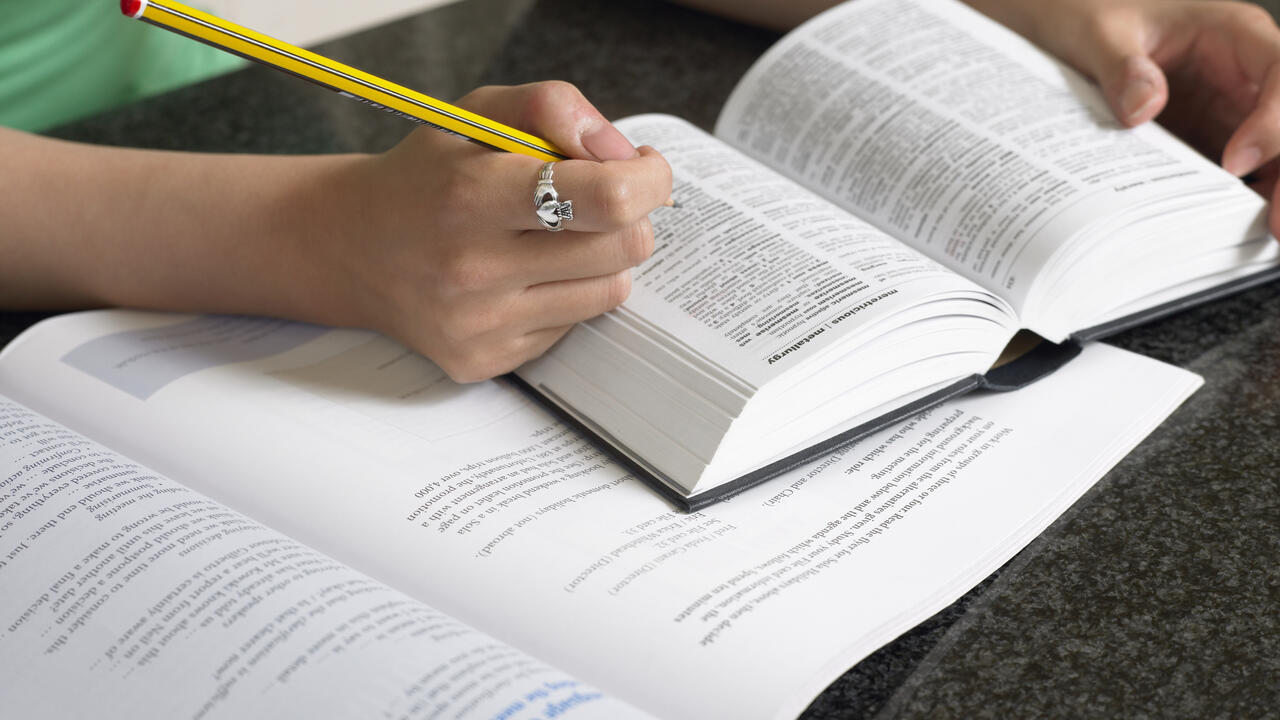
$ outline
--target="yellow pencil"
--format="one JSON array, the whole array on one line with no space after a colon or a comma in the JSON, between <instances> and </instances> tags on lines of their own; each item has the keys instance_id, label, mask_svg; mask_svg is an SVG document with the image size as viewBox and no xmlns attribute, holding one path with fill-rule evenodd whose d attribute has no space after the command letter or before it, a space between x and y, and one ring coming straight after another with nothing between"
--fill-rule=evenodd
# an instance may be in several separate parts
<instances>
[{"instance_id":1,"label":"yellow pencil","mask_svg":"<svg viewBox=\"0 0 1280 720\"><path fill-rule=\"evenodd\" d=\"M564 160L568 157L547 141L370 74L210 15L172 0L120 0L124 14L232 53L293 74L349 97L421 124L431 125L446 132L454 133L495 149L528 155L546 161Z\"/></svg>"}]
</instances>

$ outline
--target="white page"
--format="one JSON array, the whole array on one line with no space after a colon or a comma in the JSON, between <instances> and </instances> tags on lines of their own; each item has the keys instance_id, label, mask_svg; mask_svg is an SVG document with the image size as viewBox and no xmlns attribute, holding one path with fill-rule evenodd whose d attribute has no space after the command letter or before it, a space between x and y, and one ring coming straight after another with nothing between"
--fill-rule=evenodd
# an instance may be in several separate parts
<instances>
[{"instance_id":1,"label":"white page","mask_svg":"<svg viewBox=\"0 0 1280 720\"><path fill-rule=\"evenodd\" d=\"M48 322L15 343L0 363L0 387L105 439L143 454L142 459L314 546L639 708L663 718L791 717L843 669L954 599L1024 546L1183 400L1199 383L1190 373L1105 346L1093 346L1054 375L1012 394L967 397L702 512L681 516L611 463L600 451L495 382L464 390L426 380L439 370L418 358L416 374L402 369L397 392L384 369L410 360L393 343L365 334L337 330L273 357L179 374L143 400L57 360L92 337L175 320L128 313L95 313ZM400 420L410 407L427 428L455 425L457 433L419 432ZM505 403L452 402L471 392L508 398ZM108 378L124 355L100 358ZM149 353L158 374L172 355ZM342 372L323 380L325 366Z\"/></svg>"},{"instance_id":2,"label":"white page","mask_svg":"<svg viewBox=\"0 0 1280 720\"><path fill-rule=\"evenodd\" d=\"M1251 195L1238 181L1152 123L1131 130L1120 127L1095 87L1012 32L954 0L859 0L825 12L779 42L744 77L722 111L715 134L1009 300L1021 315L1035 276L1068 236L1095 219L1142 205L1154 198L1230 188L1243 197ZM1035 330L1037 318L1024 316L1024 322Z\"/></svg>"},{"instance_id":3,"label":"white page","mask_svg":"<svg viewBox=\"0 0 1280 720\"><path fill-rule=\"evenodd\" d=\"M361 717L416 718L435 717L537 719L559 709L568 717L646 717L542 663L75 434L0 396L0 703L5 717L192 718Z\"/></svg>"},{"instance_id":4,"label":"white page","mask_svg":"<svg viewBox=\"0 0 1280 720\"><path fill-rule=\"evenodd\" d=\"M655 251L633 274L633 294L620 309L578 325L544 355L517 370L521 378L590 423L683 491L691 493L737 477L845 430L850 416L884 412L920 394L988 370L1019 325L1006 302L676 117L647 114L618 123L634 142L661 147L672 166L677 207L654 212ZM831 411L796 417L829 401ZM861 389L874 381L877 395Z\"/></svg>"},{"instance_id":5,"label":"white page","mask_svg":"<svg viewBox=\"0 0 1280 720\"><path fill-rule=\"evenodd\" d=\"M952 311L961 312L966 305L996 305L1008 315L1006 325L1014 326L1011 310L989 292L949 272L935 262L719 142L687 122L671 116L647 115L623 119L618 125L635 143L658 146L672 164L675 196L681 207L661 209L653 214L655 253L634 272L632 293L623 310L644 320L670 343L682 345L756 388L800 361L821 352L859 322L874 323L930 299L939 305L938 314L948 313L944 301L950 297ZM972 312L995 316L989 306Z\"/></svg>"}]
</instances>

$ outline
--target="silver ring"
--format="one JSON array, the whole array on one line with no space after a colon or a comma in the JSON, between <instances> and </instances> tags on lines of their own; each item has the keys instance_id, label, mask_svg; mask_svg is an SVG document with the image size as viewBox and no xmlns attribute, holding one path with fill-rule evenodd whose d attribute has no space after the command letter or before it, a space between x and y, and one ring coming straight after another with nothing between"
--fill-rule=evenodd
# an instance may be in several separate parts
<instances>
[{"instance_id":1,"label":"silver ring","mask_svg":"<svg viewBox=\"0 0 1280 720\"><path fill-rule=\"evenodd\" d=\"M554 162L546 162L541 169L534 195L534 205L536 217L541 225L549 231L556 232L564 229L564 222L568 221L573 219L572 202L568 200L561 202L558 198L558 194L554 187L552 179Z\"/></svg>"}]
</instances>

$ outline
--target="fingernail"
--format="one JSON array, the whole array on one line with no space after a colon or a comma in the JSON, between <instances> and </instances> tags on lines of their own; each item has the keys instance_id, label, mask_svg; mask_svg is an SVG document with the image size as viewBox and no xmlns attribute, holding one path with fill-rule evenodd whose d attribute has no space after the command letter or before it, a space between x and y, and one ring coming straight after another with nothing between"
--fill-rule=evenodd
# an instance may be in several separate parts
<instances>
[{"instance_id":1,"label":"fingernail","mask_svg":"<svg viewBox=\"0 0 1280 720\"><path fill-rule=\"evenodd\" d=\"M583 131L581 135L582 146L598 160L621 160L634 158L638 155L638 151L612 124L601 120L600 123Z\"/></svg>"},{"instance_id":2,"label":"fingernail","mask_svg":"<svg viewBox=\"0 0 1280 720\"><path fill-rule=\"evenodd\" d=\"M1261 152L1259 148L1250 146L1239 151L1224 159L1223 165L1225 170L1238 177L1245 175L1256 169L1261 159Z\"/></svg>"},{"instance_id":3,"label":"fingernail","mask_svg":"<svg viewBox=\"0 0 1280 720\"><path fill-rule=\"evenodd\" d=\"M1125 63L1124 80L1125 86L1119 99L1119 113L1125 124L1132 125L1149 118L1153 105L1160 102L1159 82L1162 78L1162 70L1150 57L1140 54L1128 56Z\"/></svg>"},{"instance_id":4,"label":"fingernail","mask_svg":"<svg viewBox=\"0 0 1280 720\"><path fill-rule=\"evenodd\" d=\"M1145 77L1129 79L1120 99L1120 104L1122 117L1126 124L1133 124L1143 117L1153 103L1157 101L1155 84L1149 79Z\"/></svg>"}]
</instances>

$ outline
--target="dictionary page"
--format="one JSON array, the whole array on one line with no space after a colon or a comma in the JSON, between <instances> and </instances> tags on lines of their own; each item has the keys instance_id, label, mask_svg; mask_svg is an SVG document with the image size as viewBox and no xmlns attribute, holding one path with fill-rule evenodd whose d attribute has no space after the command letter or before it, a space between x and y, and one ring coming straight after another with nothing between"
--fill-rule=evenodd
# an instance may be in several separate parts
<instances>
[{"instance_id":1,"label":"dictionary page","mask_svg":"<svg viewBox=\"0 0 1280 720\"><path fill-rule=\"evenodd\" d=\"M635 143L660 147L672 166L677 206L652 213L655 252L633 272L632 294L619 309L578 325L543 356L517 370L521 378L569 408L688 494L718 485L849 429L851 417L878 417L936 389L988 371L1018 327L1018 320L1003 300L678 118L660 114L625 118L618 125Z\"/></svg>"},{"instance_id":2,"label":"dictionary page","mask_svg":"<svg viewBox=\"0 0 1280 720\"><path fill-rule=\"evenodd\" d=\"M94 717L112 720L313 717L459 718L529 720L562 717L611 719L648 717L548 666L384 585L0 396L0 700L6 718Z\"/></svg>"},{"instance_id":3,"label":"dictionary page","mask_svg":"<svg viewBox=\"0 0 1280 720\"><path fill-rule=\"evenodd\" d=\"M679 198L679 207L658 209L651 217L656 243L651 257L634 271L632 293L616 315L621 322L640 323L652 335L723 370L756 390L784 371L866 327L876 328L864 336L929 315L973 315L994 328L993 343L1003 350L1004 330L1015 322L1010 309L996 296L750 158L683 120L668 115L644 115L622 119L617 125L635 142L661 148L673 169L673 197ZM931 312L912 315L906 310L927 304Z\"/></svg>"},{"instance_id":4,"label":"dictionary page","mask_svg":"<svg viewBox=\"0 0 1280 720\"><path fill-rule=\"evenodd\" d=\"M425 603L657 717L673 719L794 717L840 672L965 592L1022 548L1168 415L1200 382L1191 373L1106 346L1093 345L1055 374L1015 393L966 396L699 513L676 513L594 445L500 382L454 386L431 363L376 335L216 320L100 311L48 321L21 337L0 359L0 388L219 499ZM246 339L273 354L227 360L216 337L239 349Z\"/></svg>"},{"instance_id":5,"label":"dictionary page","mask_svg":"<svg viewBox=\"0 0 1280 720\"><path fill-rule=\"evenodd\" d=\"M1152 123L1126 130L1116 121L1095 86L1010 31L955 0L862 0L837 6L781 39L744 77L724 107L716 128L717 136L1009 300L1028 327L1055 341L1150 295L1195 280L1211 284L1275 263L1277 251L1261 223L1265 203L1242 183Z\"/></svg>"}]
</instances>

